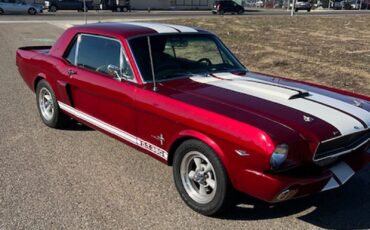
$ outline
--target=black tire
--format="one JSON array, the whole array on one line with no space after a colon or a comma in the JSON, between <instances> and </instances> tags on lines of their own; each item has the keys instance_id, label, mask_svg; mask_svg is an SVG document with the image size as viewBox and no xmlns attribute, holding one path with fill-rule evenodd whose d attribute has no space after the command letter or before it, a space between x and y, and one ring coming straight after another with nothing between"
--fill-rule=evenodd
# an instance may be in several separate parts
<instances>
[{"instance_id":1,"label":"black tire","mask_svg":"<svg viewBox=\"0 0 370 230\"><path fill-rule=\"evenodd\" d=\"M37 14L37 10L35 8L31 7L28 11L28 14L31 15L36 15Z\"/></svg>"},{"instance_id":2,"label":"black tire","mask_svg":"<svg viewBox=\"0 0 370 230\"><path fill-rule=\"evenodd\" d=\"M224 15L225 11L224 13L224 10L220 10L219 13L220 15Z\"/></svg>"},{"instance_id":3,"label":"black tire","mask_svg":"<svg viewBox=\"0 0 370 230\"><path fill-rule=\"evenodd\" d=\"M52 12L56 12L57 11L57 7L54 5L53 5L49 7L49 11Z\"/></svg>"},{"instance_id":4,"label":"black tire","mask_svg":"<svg viewBox=\"0 0 370 230\"><path fill-rule=\"evenodd\" d=\"M307 12L310 12L311 10L311 8L307 9Z\"/></svg>"},{"instance_id":5,"label":"black tire","mask_svg":"<svg viewBox=\"0 0 370 230\"><path fill-rule=\"evenodd\" d=\"M244 10L239 10L238 13L240 15L244 13Z\"/></svg>"},{"instance_id":6,"label":"black tire","mask_svg":"<svg viewBox=\"0 0 370 230\"><path fill-rule=\"evenodd\" d=\"M67 125L68 121L70 121L70 119L63 113L62 113L60 109L54 93L51 87L47 81L46 80L42 80L37 84L36 91L36 96L37 108L42 121L46 125L52 128L61 128ZM49 118L42 112L41 103L40 101L42 100L41 96L42 92L47 92L50 94L52 103L51 104L49 103L53 109L53 113L52 114Z\"/></svg>"},{"instance_id":7,"label":"black tire","mask_svg":"<svg viewBox=\"0 0 370 230\"><path fill-rule=\"evenodd\" d=\"M300 10L296 8L295 7L295 12L298 12Z\"/></svg>"},{"instance_id":8,"label":"black tire","mask_svg":"<svg viewBox=\"0 0 370 230\"><path fill-rule=\"evenodd\" d=\"M1 7L0 9L0 15L5 13L4 12L4 11Z\"/></svg>"},{"instance_id":9,"label":"black tire","mask_svg":"<svg viewBox=\"0 0 370 230\"><path fill-rule=\"evenodd\" d=\"M173 174L176 187L183 200L190 208L199 213L208 216L214 216L222 213L230 203L228 202L232 189L225 169L221 161L212 148L198 140L192 139L186 141L179 146L174 155L173 168ZM191 158L191 154L196 152L199 153L205 157L212 166L212 170L209 171L203 179L207 180L211 178L214 180L215 189L207 188L207 193L211 190L213 194L207 202L199 202L193 199L189 192L189 186L196 189L197 183L198 183L199 192L198 195L200 194L200 183L195 182L194 176L191 180L189 175L186 169L185 172L183 166L186 165L185 168L190 170L190 163L186 163L187 159ZM184 179L186 176L190 182L187 183ZM207 165L207 161L201 161ZM205 167L203 166L201 171L203 171ZM203 182L205 186L206 181Z\"/></svg>"}]
</instances>

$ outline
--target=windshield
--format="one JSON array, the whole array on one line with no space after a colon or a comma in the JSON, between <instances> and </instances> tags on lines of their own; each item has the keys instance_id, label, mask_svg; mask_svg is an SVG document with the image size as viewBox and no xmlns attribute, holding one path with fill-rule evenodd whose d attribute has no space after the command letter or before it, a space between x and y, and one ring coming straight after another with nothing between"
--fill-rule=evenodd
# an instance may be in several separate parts
<instances>
[{"instance_id":1,"label":"windshield","mask_svg":"<svg viewBox=\"0 0 370 230\"><path fill-rule=\"evenodd\" d=\"M224 46L215 36L206 34L178 34L174 35L160 35L150 36L151 47L155 77L157 81L188 77L195 74L206 74L218 72L239 71L246 69L240 63ZM130 40L129 43L135 59L145 82L152 82L151 66L149 52L147 37L138 37Z\"/></svg>"}]
</instances>

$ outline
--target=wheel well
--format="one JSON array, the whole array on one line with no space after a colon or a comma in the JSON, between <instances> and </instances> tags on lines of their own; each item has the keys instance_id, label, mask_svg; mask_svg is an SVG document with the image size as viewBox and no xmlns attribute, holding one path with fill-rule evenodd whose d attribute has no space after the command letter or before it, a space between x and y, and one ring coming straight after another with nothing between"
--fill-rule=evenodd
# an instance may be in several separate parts
<instances>
[{"instance_id":1,"label":"wheel well","mask_svg":"<svg viewBox=\"0 0 370 230\"><path fill-rule=\"evenodd\" d=\"M198 140L199 139L190 136L186 136L178 139L172 144L168 154L167 164L170 166L174 165L173 164L173 161L174 155L177 149L181 144L187 140L194 139Z\"/></svg>"},{"instance_id":2,"label":"wheel well","mask_svg":"<svg viewBox=\"0 0 370 230\"><path fill-rule=\"evenodd\" d=\"M36 91L36 90L38 83L42 80L44 80L44 78L39 76L35 79L34 84L34 86L33 86L35 93Z\"/></svg>"}]
</instances>

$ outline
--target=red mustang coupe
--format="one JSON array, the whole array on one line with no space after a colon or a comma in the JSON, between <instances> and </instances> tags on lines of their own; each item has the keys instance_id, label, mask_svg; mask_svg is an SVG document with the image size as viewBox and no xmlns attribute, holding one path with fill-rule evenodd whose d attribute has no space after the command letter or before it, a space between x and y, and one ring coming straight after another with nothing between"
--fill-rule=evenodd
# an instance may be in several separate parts
<instances>
[{"instance_id":1,"label":"red mustang coupe","mask_svg":"<svg viewBox=\"0 0 370 230\"><path fill-rule=\"evenodd\" d=\"M17 50L16 60L19 71L29 88L36 93L37 107L43 122L52 128L61 128L72 118L128 144L173 167L174 182L183 200L194 210L205 215L219 214L227 204L233 189L269 202L278 202L336 188L344 184L360 169L369 164L370 112L370 97L346 91L248 71L214 34L204 30L176 25L145 23L99 23L73 27L67 30L52 47L24 47Z\"/></svg>"}]
</instances>

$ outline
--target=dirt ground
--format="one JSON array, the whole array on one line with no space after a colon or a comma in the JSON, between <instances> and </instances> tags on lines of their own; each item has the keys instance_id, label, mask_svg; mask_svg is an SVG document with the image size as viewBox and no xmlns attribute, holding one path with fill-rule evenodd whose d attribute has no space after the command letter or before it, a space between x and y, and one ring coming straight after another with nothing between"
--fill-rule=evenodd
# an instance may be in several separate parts
<instances>
[{"instance_id":1,"label":"dirt ground","mask_svg":"<svg viewBox=\"0 0 370 230\"><path fill-rule=\"evenodd\" d=\"M327 17L323 16L311 17L305 16L293 17L232 17L206 18L171 20L170 23L189 25L204 28L218 35L239 59L252 71L262 72L331 86L370 95L370 15L360 15L356 16L347 16Z\"/></svg>"}]
</instances>

